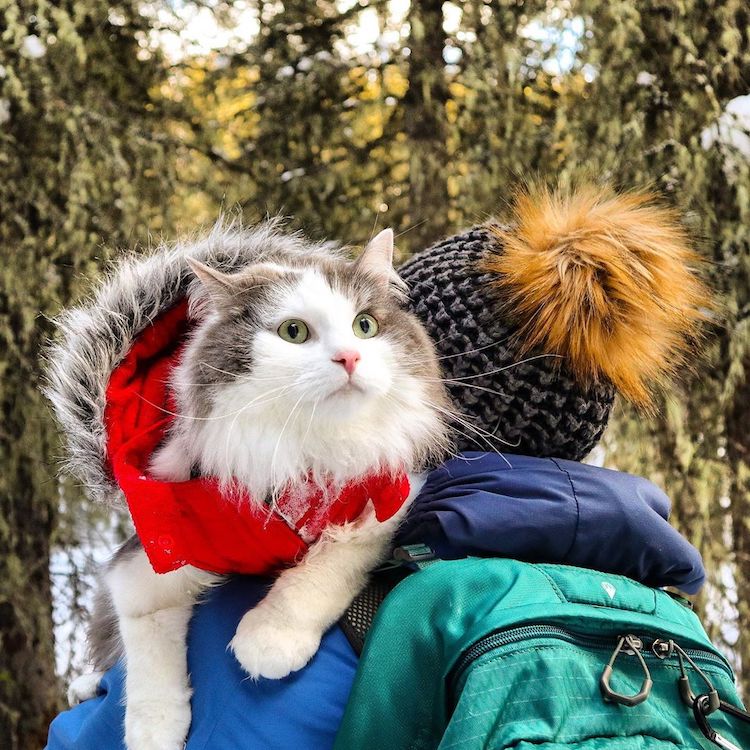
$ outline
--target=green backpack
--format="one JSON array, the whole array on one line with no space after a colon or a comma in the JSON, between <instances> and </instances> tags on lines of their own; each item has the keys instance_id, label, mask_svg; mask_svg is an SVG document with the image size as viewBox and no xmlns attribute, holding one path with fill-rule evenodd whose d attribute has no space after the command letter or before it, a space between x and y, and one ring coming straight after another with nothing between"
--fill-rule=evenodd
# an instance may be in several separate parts
<instances>
[{"instance_id":1,"label":"green backpack","mask_svg":"<svg viewBox=\"0 0 750 750\"><path fill-rule=\"evenodd\" d=\"M516 750L665 750L720 747L750 750L750 726L736 690L732 668L712 644L687 601L620 576L560 565L534 565L511 560L471 559L435 562L401 581L381 605L367 640L349 703L335 746L336 750L380 749L395 750L468 750L512 748Z\"/></svg>"}]
</instances>

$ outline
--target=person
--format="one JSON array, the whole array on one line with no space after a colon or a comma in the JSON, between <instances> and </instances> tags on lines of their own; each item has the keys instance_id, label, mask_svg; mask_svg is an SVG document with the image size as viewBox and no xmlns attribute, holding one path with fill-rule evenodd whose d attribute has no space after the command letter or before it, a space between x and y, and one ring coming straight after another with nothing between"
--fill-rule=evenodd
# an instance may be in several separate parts
<instances>
[{"instance_id":1,"label":"person","mask_svg":"<svg viewBox=\"0 0 750 750\"><path fill-rule=\"evenodd\" d=\"M618 197L592 189L570 195L542 192L521 198L510 226L489 223L445 240L415 256L398 270L409 290L408 306L419 316L436 343L448 388L461 413L456 424L457 455L431 471L396 541L401 545L422 544L443 559L471 555L511 557L527 561L567 563L625 575L652 586L674 586L694 594L705 579L699 554L668 523L669 499L647 480L580 463L600 439L618 391L637 403L649 404L652 387L667 380L698 328L705 293L690 266L693 256L672 215L643 196ZM213 591L195 610L188 641L193 721L185 750L237 748L331 748L357 668L357 655L340 625L329 630L317 655L306 668L280 681L249 681L226 647L243 612L264 595L267 580L239 576ZM103 434L108 379L122 350L144 332L158 315L172 308L185 292L176 250L161 247L162 261L127 261L84 311L75 311L62 321L66 334L53 354L52 395L84 483L99 497L118 493L96 437ZM50 726L47 750L118 750L123 747L122 666L117 664L100 681L97 696L59 715ZM101 306L110 309L114 298L123 310L112 347L101 347ZM87 366L96 370L95 388L89 389L92 373L74 372L83 361L68 354L70 336L91 346ZM71 381L86 383L92 408L83 408ZM250 262L239 249L232 257L235 264ZM134 283L157 296L132 294Z\"/></svg>"}]
</instances>

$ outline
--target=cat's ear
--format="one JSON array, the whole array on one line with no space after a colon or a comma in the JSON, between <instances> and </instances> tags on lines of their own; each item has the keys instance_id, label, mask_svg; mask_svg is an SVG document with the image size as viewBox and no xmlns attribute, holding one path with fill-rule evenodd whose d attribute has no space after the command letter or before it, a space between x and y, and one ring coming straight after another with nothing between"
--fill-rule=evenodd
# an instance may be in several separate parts
<instances>
[{"instance_id":1,"label":"cat's ear","mask_svg":"<svg viewBox=\"0 0 750 750\"><path fill-rule=\"evenodd\" d=\"M228 274L211 267L193 258L189 257L185 260L207 294L208 298L215 308L222 310L230 310L246 303L246 295L265 283L277 281L285 272L284 268L274 263L264 262L248 266L235 273Z\"/></svg>"},{"instance_id":2,"label":"cat's ear","mask_svg":"<svg viewBox=\"0 0 750 750\"><path fill-rule=\"evenodd\" d=\"M213 299L222 299L228 296L233 296L236 292L236 280L233 275L224 273L201 262L196 259L188 257L186 261L191 270Z\"/></svg>"},{"instance_id":3,"label":"cat's ear","mask_svg":"<svg viewBox=\"0 0 750 750\"><path fill-rule=\"evenodd\" d=\"M357 267L368 274L379 278L385 283L401 292L405 292L405 284L398 276L393 266L394 242L394 234L392 229L388 228L378 233L367 245L357 262Z\"/></svg>"},{"instance_id":4,"label":"cat's ear","mask_svg":"<svg viewBox=\"0 0 750 750\"><path fill-rule=\"evenodd\" d=\"M392 229L388 228L380 232L368 243L358 261L359 268L373 275L387 277L391 274L392 269L394 246L394 234Z\"/></svg>"}]
</instances>

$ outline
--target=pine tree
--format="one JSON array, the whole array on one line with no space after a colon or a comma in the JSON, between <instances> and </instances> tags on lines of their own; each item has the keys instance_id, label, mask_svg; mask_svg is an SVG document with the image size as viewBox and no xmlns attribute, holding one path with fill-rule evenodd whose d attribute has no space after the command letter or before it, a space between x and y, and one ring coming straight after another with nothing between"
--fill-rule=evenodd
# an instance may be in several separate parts
<instances>
[{"instance_id":1,"label":"pine tree","mask_svg":"<svg viewBox=\"0 0 750 750\"><path fill-rule=\"evenodd\" d=\"M745 635L750 618L749 452L747 386L750 339L746 312L750 303L750 193L750 159L731 145L741 124L732 122L733 136L728 133L727 104L746 93L750 64L750 9L741 1L666 3L656 0L638 3L580 2L573 9L588 19L592 37L585 40L581 53L597 72L586 93L565 115L576 144L567 157L563 172L570 177L581 162L620 185L650 187L680 209L707 262L704 271L716 292L719 305L707 334L707 352L686 375L681 391L664 399L659 417L650 422L623 411L619 424L621 434L637 434L639 450L628 457L630 441L615 438L616 452L611 459L622 468L633 468L663 481L674 502L675 521L703 553L711 582L699 604L713 626L714 634L733 648L740 668L750 666L750 642ZM739 611L733 614L732 596Z\"/></svg>"},{"instance_id":2,"label":"pine tree","mask_svg":"<svg viewBox=\"0 0 750 750\"><path fill-rule=\"evenodd\" d=\"M161 202L167 161L161 145L153 138L160 113L152 110L148 90L158 82L160 64L146 46L148 25L135 2L107 3L94 0L0 2L0 253L0 415L0 615L0 748L23 750L44 746L49 720L60 705L61 689L55 676L49 567L58 504L79 501L80 490L59 484L55 462L60 453L48 409L39 393L42 347L51 330L49 318L76 295L81 277L93 277L103 252L100 245L128 245L145 238L151 207Z\"/></svg>"},{"instance_id":3,"label":"pine tree","mask_svg":"<svg viewBox=\"0 0 750 750\"><path fill-rule=\"evenodd\" d=\"M210 196L214 206L241 207L248 220L258 220L266 214L288 216L308 234L358 243L366 242L381 204L387 199L393 165L406 158L405 148L398 143L398 119L391 116L395 107L384 104L393 87L398 88L400 76L387 62L351 47L346 38L366 10L383 7L384 2L358 3L343 12L335 2L287 2L282 5L258 3L260 32L247 49L223 53L195 62L208 68L208 75L197 84L185 79L186 88L196 108L196 126L189 142L215 164L223 193ZM202 119L200 110L206 104L215 111L235 107L231 129L241 129L245 140L234 138L227 149L225 124ZM235 185L225 178L235 174Z\"/></svg>"}]
</instances>

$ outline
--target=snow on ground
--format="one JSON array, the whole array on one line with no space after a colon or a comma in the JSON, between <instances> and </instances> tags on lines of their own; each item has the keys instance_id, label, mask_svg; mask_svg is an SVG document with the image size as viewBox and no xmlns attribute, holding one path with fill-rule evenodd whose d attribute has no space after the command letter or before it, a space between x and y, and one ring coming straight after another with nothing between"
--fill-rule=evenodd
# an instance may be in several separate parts
<instances>
[{"instance_id":1,"label":"snow on ground","mask_svg":"<svg viewBox=\"0 0 750 750\"><path fill-rule=\"evenodd\" d=\"M92 605L97 573L111 556L123 538L123 520L115 514L91 520L83 508L79 510L75 515L76 538L80 541L73 546L58 546L52 549L50 564L50 574L52 589L56 666L57 674L68 680L86 671L86 625ZM69 508L61 508L61 513L70 513Z\"/></svg>"}]
</instances>

